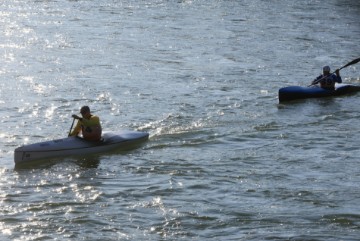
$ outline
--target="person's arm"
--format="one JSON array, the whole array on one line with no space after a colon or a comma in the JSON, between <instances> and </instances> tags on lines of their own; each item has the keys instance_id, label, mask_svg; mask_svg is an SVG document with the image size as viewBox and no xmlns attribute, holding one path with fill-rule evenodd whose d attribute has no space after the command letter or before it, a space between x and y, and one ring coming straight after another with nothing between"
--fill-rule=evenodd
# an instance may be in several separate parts
<instances>
[{"instance_id":1,"label":"person's arm","mask_svg":"<svg viewBox=\"0 0 360 241\"><path fill-rule=\"evenodd\" d=\"M335 81L338 83L342 83L342 79L340 75L340 70L338 69L334 72L336 73L336 77Z\"/></svg>"},{"instance_id":2,"label":"person's arm","mask_svg":"<svg viewBox=\"0 0 360 241\"><path fill-rule=\"evenodd\" d=\"M72 132L68 135L71 136L76 136L80 133L81 129L81 122L82 121L78 120L76 125Z\"/></svg>"},{"instance_id":3,"label":"person's arm","mask_svg":"<svg viewBox=\"0 0 360 241\"><path fill-rule=\"evenodd\" d=\"M319 80L323 78L323 75L321 75L317 77L312 81L311 85L314 85L319 83Z\"/></svg>"}]
</instances>

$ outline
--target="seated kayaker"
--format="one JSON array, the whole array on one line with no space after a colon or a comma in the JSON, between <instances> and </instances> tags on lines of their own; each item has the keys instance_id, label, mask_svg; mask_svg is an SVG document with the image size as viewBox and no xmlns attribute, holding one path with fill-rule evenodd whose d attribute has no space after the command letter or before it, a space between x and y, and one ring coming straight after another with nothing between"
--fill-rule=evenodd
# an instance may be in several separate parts
<instances>
[{"instance_id":1,"label":"seated kayaker","mask_svg":"<svg viewBox=\"0 0 360 241\"><path fill-rule=\"evenodd\" d=\"M325 66L324 68L323 66L323 74L319 76L314 80L313 79L312 85L314 85L320 83L320 87L327 90L335 90L335 83L342 83L342 79L340 75L340 71L338 68L335 72L335 75L333 72L331 75L330 71L330 67L329 66Z\"/></svg>"},{"instance_id":2,"label":"seated kayaker","mask_svg":"<svg viewBox=\"0 0 360 241\"><path fill-rule=\"evenodd\" d=\"M102 130L99 117L91 114L90 109L88 106L83 106L80 111L82 118L76 115L72 115L73 118L78 120L77 124L74 129L69 135L70 136L78 136L81 132L83 137L85 140L96 141L100 141L101 139Z\"/></svg>"}]
</instances>

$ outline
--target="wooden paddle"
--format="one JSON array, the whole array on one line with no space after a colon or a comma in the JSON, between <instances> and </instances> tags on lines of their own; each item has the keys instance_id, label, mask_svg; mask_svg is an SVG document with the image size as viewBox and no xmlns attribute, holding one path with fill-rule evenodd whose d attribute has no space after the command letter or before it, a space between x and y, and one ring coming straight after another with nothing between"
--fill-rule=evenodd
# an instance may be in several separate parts
<instances>
[{"instance_id":1,"label":"wooden paddle","mask_svg":"<svg viewBox=\"0 0 360 241\"><path fill-rule=\"evenodd\" d=\"M73 118L73 121L70 129L69 132L68 136L70 136L71 132L72 129L75 121L75 118Z\"/></svg>"},{"instance_id":2,"label":"wooden paddle","mask_svg":"<svg viewBox=\"0 0 360 241\"><path fill-rule=\"evenodd\" d=\"M360 58L356 58L358 59L355 59L345 65L338 69L340 70L344 68L357 63L360 62ZM325 76L320 79L316 81L307 87L309 87L319 83L320 81L327 77L328 76ZM334 74L336 71L330 74L330 75Z\"/></svg>"}]
</instances>

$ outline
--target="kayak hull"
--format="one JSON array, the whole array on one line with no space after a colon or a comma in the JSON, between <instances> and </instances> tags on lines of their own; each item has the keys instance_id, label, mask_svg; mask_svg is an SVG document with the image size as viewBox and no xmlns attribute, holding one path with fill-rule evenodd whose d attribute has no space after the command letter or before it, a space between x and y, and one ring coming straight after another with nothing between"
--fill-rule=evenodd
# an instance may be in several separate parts
<instances>
[{"instance_id":1,"label":"kayak hull","mask_svg":"<svg viewBox=\"0 0 360 241\"><path fill-rule=\"evenodd\" d=\"M345 95L355 93L360 91L360 86L347 84L337 84L335 88L335 90L326 90L317 86L310 87L292 86L286 87L279 89L278 98L279 98L279 102L291 101L292 100L312 98L318 98Z\"/></svg>"},{"instance_id":2,"label":"kayak hull","mask_svg":"<svg viewBox=\"0 0 360 241\"><path fill-rule=\"evenodd\" d=\"M107 132L102 135L102 140L97 142L91 141L87 141L78 137L70 137L36 143L22 146L15 149L14 154L14 160L15 164L20 164L42 159L62 157L68 156L85 155L101 153L116 150L118 151L130 149L136 145L140 144L149 139L149 134L145 132L131 131L122 131L118 132Z\"/></svg>"}]
</instances>

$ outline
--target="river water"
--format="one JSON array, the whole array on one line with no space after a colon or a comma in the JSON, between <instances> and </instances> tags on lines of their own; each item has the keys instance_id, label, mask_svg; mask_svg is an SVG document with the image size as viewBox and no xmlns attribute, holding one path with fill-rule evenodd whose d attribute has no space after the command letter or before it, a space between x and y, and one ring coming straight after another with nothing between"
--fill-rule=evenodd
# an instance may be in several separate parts
<instances>
[{"instance_id":1,"label":"river water","mask_svg":"<svg viewBox=\"0 0 360 241\"><path fill-rule=\"evenodd\" d=\"M360 129L359 96L307 100L278 104L277 89L291 85L307 85L319 74L324 65L330 65L333 70L360 56L360 2L356 0L302 0L298 1L226 0L209 1L201 0L166 1L100 0L95 1L77 0L8 0L0 2L0 71L1 75L0 104L0 216L0 240L360 240L360 182L359 149ZM72 122L71 115L77 113L82 105L89 105L93 113L100 116L104 130L113 131L124 129L150 132L150 140L139 148L125 152L78 158L71 157L39 163L22 168L15 168L13 154L15 148L24 144L66 137ZM360 64L347 67L341 71L344 83L360 84Z\"/></svg>"}]
</instances>

